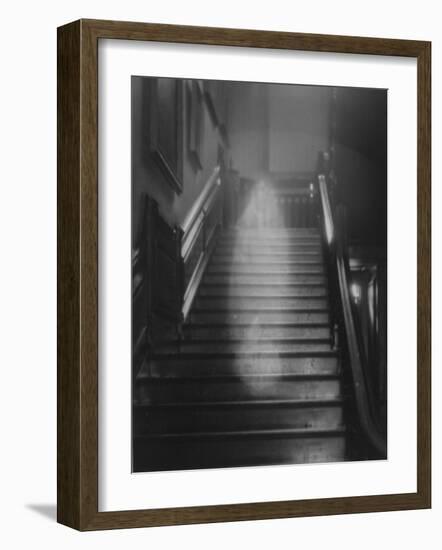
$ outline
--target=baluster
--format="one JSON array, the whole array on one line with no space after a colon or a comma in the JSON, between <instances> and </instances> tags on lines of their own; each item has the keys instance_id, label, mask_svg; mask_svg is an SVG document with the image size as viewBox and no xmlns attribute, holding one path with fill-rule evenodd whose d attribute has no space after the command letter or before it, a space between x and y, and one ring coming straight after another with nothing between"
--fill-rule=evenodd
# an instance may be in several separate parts
<instances>
[{"instance_id":1,"label":"baluster","mask_svg":"<svg viewBox=\"0 0 442 550\"><path fill-rule=\"evenodd\" d=\"M271 212L270 204L271 198L271 194L267 192L264 207L264 226L269 227L271 223L271 218L270 220Z\"/></svg>"},{"instance_id":2,"label":"baluster","mask_svg":"<svg viewBox=\"0 0 442 550\"><path fill-rule=\"evenodd\" d=\"M273 227L277 227L279 222L280 213L279 196L279 195L275 193L275 194L272 195L271 222L271 226Z\"/></svg>"},{"instance_id":3,"label":"baluster","mask_svg":"<svg viewBox=\"0 0 442 550\"><path fill-rule=\"evenodd\" d=\"M284 198L281 194L279 197L279 203L278 208L279 214L279 218L278 223L279 221L279 226L284 227L284 202Z\"/></svg>"},{"instance_id":4,"label":"baluster","mask_svg":"<svg viewBox=\"0 0 442 550\"><path fill-rule=\"evenodd\" d=\"M339 347L339 334L338 325L336 322L333 327L333 333L332 337L333 341L333 350L337 351Z\"/></svg>"},{"instance_id":5,"label":"baluster","mask_svg":"<svg viewBox=\"0 0 442 550\"><path fill-rule=\"evenodd\" d=\"M284 227L289 227L290 221L290 196L288 195L284 195L284 201L285 205L284 210L285 215L284 216Z\"/></svg>"},{"instance_id":6,"label":"baluster","mask_svg":"<svg viewBox=\"0 0 442 550\"><path fill-rule=\"evenodd\" d=\"M307 207L307 198L305 197L303 197L302 202L302 227L307 227L308 208Z\"/></svg>"},{"instance_id":7,"label":"baluster","mask_svg":"<svg viewBox=\"0 0 442 550\"><path fill-rule=\"evenodd\" d=\"M289 195L288 200L289 204L288 211L288 222L287 226L289 227L293 227L293 196L291 195Z\"/></svg>"},{"instance_id":8,"label":"baluster","mask_svg":"<svg viewBox=\"0 0 442 550\"><path fill-rule=\"evenodd\" d=\"M299 197L296 196L295 199L295 209L294 207L295 215L295 222L294 226L296 227L300 227L300 206Z\"/></svg>"},{"instance_id":9,"label":"baluster","mask_svg":"<svg viewBox=\"0 0 442 550\"><path fill-rule=\"evenodd\" d=\"M290 221L290 202L289 204L290 199L288 195L284 195L284 226L285 228L289 227Z\"/></svg>"}]
</instances>

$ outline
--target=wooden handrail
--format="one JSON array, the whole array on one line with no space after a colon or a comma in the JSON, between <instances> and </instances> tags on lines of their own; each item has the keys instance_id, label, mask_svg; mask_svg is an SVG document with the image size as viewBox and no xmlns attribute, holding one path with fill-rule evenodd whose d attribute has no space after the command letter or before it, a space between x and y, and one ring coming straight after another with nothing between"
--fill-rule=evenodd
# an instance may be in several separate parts
<instances>
[{"instance_id":1,"label":"wooden handrail","mask_svg":"<svg viewBox=\"0 0 442 550\"><path fill-rule=\"evenodd\" d=\"M200 194L181 225L184 240L185 240L204 207L209 196L219 184L218 183L220 167L216 166L213 171Z\"/></svg>"},{"instance_id":2,"label":"wooden handrail","mask_svg":"<svg viewBox=\"0 0 442 550\"><path fill-rule=\"evenodd\" d=\"M334 232L335 232L334 228L333 217L329 198L326 185L326 180L324 175L320 174L318 177L322 209L324 216L324 225L327 242L330 247L335 237Z\"/></svg>"},{"instance_id":3,"label":"wooden handrail","mask_svg":"<svg viewBox=\"0 0 442 550\"><path fill-rule=\"evenodd\" d=\"M183 289L182 304L182 317L184 322L189 313L214 245L214 239L217 229L221 223L222 217L219 210L215 210L216 205L223 206L219 203L221 190L220 173L220 167L216 166L195 203L186 217L181 227L182 233L181 255L183 266L183 274L188 275L187 284ZM215 214L215 224L213 218ZM188 266L190 269L187 274Z\"/></svg>"},{"instance_id":4,"label":"wooden handrail","mask_svg":"<svg viewBox=\"0 0 442 550\"><path fill-rule=\"evenodd\" d=\"M339 295L342 311L354 392L357 410L361 427L372 445L380 455L386 456L386 441L379 431L372 417L369 401L369 394L363 367L360 349L357 337L356 327L350 300L349 285L342 238L336 231L327 188L325 175L319 174L318 179L326 240L331 252L333 266L336 270L339 289Z\"/></svg>"}]
</instances>

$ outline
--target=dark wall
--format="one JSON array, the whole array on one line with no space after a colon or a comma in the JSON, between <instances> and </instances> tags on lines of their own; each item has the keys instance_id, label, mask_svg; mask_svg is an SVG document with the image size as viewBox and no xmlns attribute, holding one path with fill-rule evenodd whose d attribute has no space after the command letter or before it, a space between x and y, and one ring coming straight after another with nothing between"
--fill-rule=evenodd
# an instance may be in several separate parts
<instances>
[{"instance_id":1,"label":"dark wall","mask_svg":"<svg viewBox=\"0 0 442 550\"><path fill-rule=\"evenodd\" d=\"M314 173L319 151L328 150L330 133L330 107L331 87L282 84L231 82L229 87L228 121L230 142L234 168L239 171L242 177L253 179L265 179L271 174Z\"/></svg>"},{"instance_id":2,"label":"dark wall","mask_svg":"<svg viewBox=\"0 0 442 550\"><path fill-rule=\"evenodd\" d=\"M219 116L224 113L220 104L224 96L222 83L213 82L209 88L206 82L166 78L132 77L132 215L134 246L141 228L141 220L143 204L142 198L146 193L158 203L161 216L171 225L181 224L219 161L219 148L224 146L219 126L224 120L215 121L208 105L208 97L212 100ZM174 170L181 189L174 187L157 157L152 151L157 149L161 151L162 155ZM197 122L199 127L190 130L190 124ZM179 91L178 103L174 96ZM153 129L152 122L153 118L157 119Z\"/></svg>"},{"instance_id":3,"label":"dark wall","mask_svg":"<svg viewBox=\"0 0 442 550\"><path fill-rule=\"evenodd\" d=\"M339 197L347 207L349 240L364 244L386 247L387 221L387 90L348 88L335 88L332 124L332 143L334 143L334 166L338 183Z\"/></svg>"},{"instance_id":4,"label":"dark wall","mask_svg":"<svg viewBox=\"0 0 442 550\"><path fill-rule=\"evenodd\" d=\"M350 265L354 266L352 273L353 284L358 286L362 300L358 307L358 320L365 343L365 359L374 395L374 403L381 429L386 430L387 414L387 144L387 90L347 88L336 88L332 112L331 140L334 145L333 164L337 180L337 200L346 206L347 218L347 235L350 245L349 253ZM374 291L369 303L368 282L371 278ZM369 317L373 316L370 326Z\"/></svg>"}]
</instances>

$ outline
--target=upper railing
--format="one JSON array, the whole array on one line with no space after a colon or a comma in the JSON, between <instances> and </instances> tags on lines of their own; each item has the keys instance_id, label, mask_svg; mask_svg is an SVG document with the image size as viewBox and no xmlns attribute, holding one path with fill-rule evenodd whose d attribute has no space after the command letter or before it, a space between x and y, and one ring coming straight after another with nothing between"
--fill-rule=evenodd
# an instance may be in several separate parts
<instances>
[{"instance_id":1,"label":"upper railing","mask_svg":"<svg viewBox=\"0 0 442 550\"><path fill-rule=\"evenodd\" d=\"M333 323L336 327L335 338L339 338L339 346L343 352L344 365L350 378L354 397L354 411L357 415L359 426L364 433L375 452L375 456L386 457L386 439L379 429L375 419L376 415L372 408L373 401L367 368L364 364L350 297L349 272L347 257L345 247L345 238L343 226L344 211L342 206L333 207L330 198L330 194L327 184L327 174L319 173L318 178L322 225L326 247L329 273L329 283L331 287Z\"/></svg>"},{"instance_id":2,"label":"upper railing","mask_svg":"<svg viewBox=\"0 0 442 550\"><path fill-rule=\"evenodd\" d=\"M232 203L233 214L232 218L234 223L240 227L311 227L316 225L316 203L315 190L310 177L298 177L294 174L281 179L270 175L262 180L257 179L239 178L234 187L234 199Z\"/></svg>"}]
</instances>

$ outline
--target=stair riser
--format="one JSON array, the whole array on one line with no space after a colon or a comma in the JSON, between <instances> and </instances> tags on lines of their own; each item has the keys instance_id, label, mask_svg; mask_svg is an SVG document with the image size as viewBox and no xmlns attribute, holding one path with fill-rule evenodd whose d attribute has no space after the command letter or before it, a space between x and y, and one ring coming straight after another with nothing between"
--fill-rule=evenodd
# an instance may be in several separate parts
<instances>
[{"instance_id":1,"label":"stair riser","mask_svg":"<svg viewBox=\"0 0 442 550\"><path fill-rule=\"evenodd\" d=\"M235 244L243 244L247 245L252 244L260 244L264 243L277 244L313 244L317 245L321 243L321 238L316 235L277 235L261 234L263 235L256 234L256 235L222 236L219 241L220 243Z\"/></svg>"},{"instance_id":2,"label":"stair riser","mask_svg":"<svg viewBox=\"0 0 442 550\"><path fill-rule=\"evenodd\" d=\"M240 297L258 297L267 295L271 295L277 297L304 297L321 298L326 296L327 292L325 287L316 286L283 286L261 285L241 285L237 286L221 285L202 285L199 290L199 296Z\"/></svg>"},{"instance_id":3,"label":"stair riser","mask_svg":"<svg viewBox=\"0 0 442 550\"><path fill-rule=\"evenodd\" d=\"M241 284L246 285L250 284L275 285L292 285L292 286L305 284L310 285L326 285L326 277L322 275L296 274L290 274L274 275L274 276L262 274L224 275L226 274L206 274L203 280L203 284L225 284L230 285Z\"/></svg>"},{"instance_id":4,"label":"stair riser","mask_svg":"<svg viewBox=\"0 0 442 550\"><path fill-rule=\"evenodd\" d=\"M329 342L317 341L307 342L285 341L254 342L242 341L238 342L221 340L208 342L207 341L183 342L179 351L176 346L166 346L158 350L158 354L165 353L179 353L183 352L202 353L237 353L241 352L256 353L271 352L275 353L282 352L304 352L313 353L317 351L330 351L331 347Z\"/></svg>"},{"instance_id":5,"label":"stair riser","mask_svg":"<svg viewBox=\"0 0 442 550\"><path fill-rule=\"evenodd\" d=\"M329 324L329 317L328 313L304 313L277 311L265 313L259 312L211 312L191 312L190 321L194 323L224 323L259 324L272 323Z\"/></svg>"},{"instance_id":6,"label":"stair riser","mask_svg":"<svg viewBox=\"0 0 442 550\"><path fill-rule=\"evenodd\" d=\"M194 408L189 410L183 409L172 411L159 408L144 408L136 410L134 417L134 432L138 435L146 435L150 433L180 433L208 431L224 431L270 429L294 429L298 428L325 429L331 430L341 428L343 424L343 414L341 406L314 407L305 408L285 407L272 409L264 408L245 408L239 412L236 408L210 409L202 409Z\"/></svg>"},{"instance_id":7,"label":"stair riser","mask_svg":"<svg viewBox=\"0 0 442 550\"><path fill-rule=\"evenodd\" d=\"M318 265L322 266L322 262L320 259L312 257L308 258L289 258L282 256L279 258L268 258L261 256L239 254L231 257L225 257L221 258L217 257L212 258L210 265L212 266L249 265L253 267L263 265L277 268L281 266L283 267L310 266L317 267Z\"/></svg>"},{"instance_id":8,"label":"stair riser","mask_svg":"<svg viewBox=\"0 0 442 550\"><path fill-rule=\"evenodd\" d=\"M244 264L238 263L232 263L230 264L209 264L207 273L212 274L218 273L233 274L248 274L255 275L261 273L269 273L278 275L287 274L303 274L307 273L317 275L325 275L323 264L308 264L303 265L297 264L289 265L291 264L275 263L266 263L254 264L248 263Z\"/></svg>"},{"instance_id":9,"label":"stair riser","mask_svg":"<svg viewBox=\"0 0 442 550\"><path fill-rule=\"evenodd\" d=\"M277 236L285 235L290 236L320 236L320 231L317 227L281 228L276 227L274 228L268 227L264 229L254 228L242 228L238 229L232 228L226 230L223 234L227 237L243 236L247 237L260 235Z\"/></svg>"},{"instance_id":10,"label":"stair riser","mask_svg":"<svg viewBox=\"0 0 442 550\"><path fill-rule=\"evenodd\" d=\"M217 246L215 252L216 255L252 255L274 256L278 257L282 256L286 257L290 255L312 255L322 257L322 248L320 244L302 243L291 244L271 243L251 243L247 244L243 243L226 243L220 242Z\"/></svg>"},{"instance_id":11,"label":"stair riser","mask_svg":"<svg viewBox=\"0 0 442 550\"><path fill-rule=\"evenodd\" d=\"M185 338L191 340L222 339L240 339L244 338L249 339L272 338L295 338L318 339L325 339L330 337L330 331L329 327L305 327L281 326L277 327L253 325L245 326L215 326L211 327L191 326L187 327L185 334Z\"/></svg>"},{"instance_id":12,"label":"stair riser","mask_svg":"<svg viewBox=\"0 0 442 550\"><path fill-rule=\"evenodd\" d=\"M227 381L220 380L216 381L200 380L187 381L177 380L145 381L138 389L136 394L138 402L146 404L173 403L206 402L259 400L318 399L334 399L342 397L339 380L280 380L276 377L265 381L256 378Z\"/></svg>"},{"instance_id":13,"label":"stair riser","mask_svg":"<svg viewBox=\"0 0 442 550\"><path fill-rule=\"evenodd\" d=\"M298 262L302 263L315 262L322 262L322 255L317 252L294 253L290 252L284 253L270 253L264 254L250 250L248 251L232 251L232 253L217 253L212 256L212 262L217 263L225 263L240 262L244 263L257 262L265 263L266 262Z\"/></svg>"},{"instance_id":14,"label":"stair riser","mask_svg":"<svg viewBox=\"0 0 442 550\"><path fill-rule=\"evenodd\" d=\"M327 374L334 375L338 373L338 357L265 357L261 358L246 355L245 357L225 358L220 357L207 359L208 358L174 359L152 360L150 364L150 375L155 376L198 376L236 374L240 375L255 374Z\"/></svg>"},{"instance_id":15,"label":"stair riser","mask_svg":"<svg viewBox=\"0 0 442 550\"><path fill-rule=\"evenodd\" d=\"M184 440L170 441L146 441L136 439L134 443L134 471L146 471L202 468L249 465L336 462L345 459L345 440L343 436L336 437L320 437L300 439L286 437L265 439L266 438L235 440L230 443L223 439L213 438L202 440L188 441Z\"/></svg>"},{"instance_id":16,"label":"stair riser","mask_svg":"<svg viewBox=\"0 0 442 550\"><path fill-rule=\"evenodd\" d=\"M266 298L262 297L239 298L217 298L213 297L199 298L196 301L196 307L201 310L216 310L221 309L225 310L258 309L262 311L264 309L300 309L313 311L316 310L325 310L329 307L326 299L316 298L289 298L285 297L273 298Z\"/></svg>"},{"instance_id":17,"label":"stair riser","mask_svg":"<svg viewBox=\"0 0 442 550\"><path fill-rule=\"evenodd\" d=\"M246 256L238 256L233 259L225 261L219 261L215 258L212 259L210 263L211 267L232 267L233 269L237 266L249 266L253 268L263 266L273 269L273 268L278 269L281 267L285 268L296 267L304 267L311 266L313 269L323 265L322 261L315 258L299 259L278 258L278 259L263 258Z\"/></svg>"}]
</instances>

